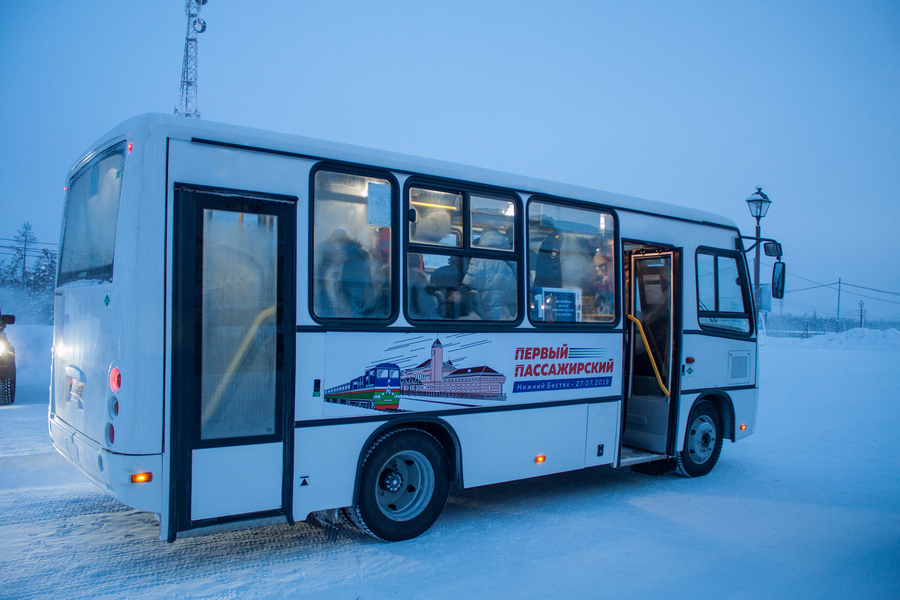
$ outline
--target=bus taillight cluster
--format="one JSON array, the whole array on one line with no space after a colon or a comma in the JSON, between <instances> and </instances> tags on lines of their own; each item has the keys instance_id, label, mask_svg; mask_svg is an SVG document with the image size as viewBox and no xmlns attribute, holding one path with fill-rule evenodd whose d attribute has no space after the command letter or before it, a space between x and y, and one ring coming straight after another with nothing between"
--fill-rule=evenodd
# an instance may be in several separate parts
<instances>
[{"instance_id":1,"label":"bus taillight cluster","mask_svg":"<svg viewBox=\"0 0 900 600\"><path fill-rule=\"evenodd\" d=\"M109 445L113 445L115 441L115 428L111 421L115 419L119 414L119 403L115 393L120 390L122 381L120 369L117 366L110 369L109 383L110 389L113 394L110 396L108 404L108 412L110 421L107 425L106 431L106 435Z\"/></svg>"}]
</instances>

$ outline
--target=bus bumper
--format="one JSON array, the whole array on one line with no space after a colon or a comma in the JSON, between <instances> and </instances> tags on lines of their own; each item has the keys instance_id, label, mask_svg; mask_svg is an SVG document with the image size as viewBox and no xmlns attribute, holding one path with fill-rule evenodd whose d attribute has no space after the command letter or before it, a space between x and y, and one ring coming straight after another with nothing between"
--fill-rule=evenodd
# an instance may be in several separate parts
<instances>
[{"instance_id":1,"label":"bus bumper","mask_svg":"<svg viewBox=\"0 0 900 600\"><path fill-rule=\"evenodd\" d=\"M101 447L98 443L84 435L52 413L49 413L49 430L55 449L100 488L120 502L134 509L155 513L162 513L162 458L161 454L143 455L128 455L115 453ZM139 483L132 483L132 476L139 473L152 473L152 480Z\"/></svg>"}]
</instances>

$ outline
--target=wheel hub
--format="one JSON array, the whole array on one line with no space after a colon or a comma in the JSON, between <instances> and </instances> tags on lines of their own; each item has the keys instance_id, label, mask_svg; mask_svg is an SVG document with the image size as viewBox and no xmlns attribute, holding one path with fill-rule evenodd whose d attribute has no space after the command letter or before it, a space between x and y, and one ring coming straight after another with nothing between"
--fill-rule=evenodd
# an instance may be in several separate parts
<instances>
[{"instance_id":1,"label":"wheel hub","mask_svg":"<svg viewBox=\"0 0 900 600\"><path fill-rule=\"evenodd\" d=\"M709 417L704 415L697 419L691 427L688 443L689 453L692 460L697 464L701 464L705 462L709 459L714 449L716 441L714 425Z\"/></svg>"},{"instance_id":2,"label":"wheel hub","mask_svg":"<svg viewBox=\"0 0 900 600\"><path fill-rule=\"evenodd\" d=\"M434 471L428 459L418 451L410 450L402 450L383 463L376 486L376 500L379 508L386 517L395 521L407 521L420 515L428 504L434 491L435 479Z\"/></svg>"},{"instance_id":3,"label":"wheel hub","mask_svg":"<svg viewBox=\"0 0 900 600\"><path fill-rule=\"evenodd\" d=\"M382 489L391 493L394 493L400 490L403 484L403 479L400 473L393 469L388 469L383 471L380 478L379 485Z\"/></svg>"}]
</instances>

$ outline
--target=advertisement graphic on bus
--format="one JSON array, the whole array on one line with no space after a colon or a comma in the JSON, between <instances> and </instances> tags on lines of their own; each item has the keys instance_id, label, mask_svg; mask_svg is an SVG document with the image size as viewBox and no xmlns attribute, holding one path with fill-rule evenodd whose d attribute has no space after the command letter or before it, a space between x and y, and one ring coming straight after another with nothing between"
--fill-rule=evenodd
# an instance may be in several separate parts
<instances>
[{"instance_id":1,"label":"advertisement graphic on bus","mask_svg":"<svg viewBox=\"0 0 900 600\"><path fill-rule=\"evenodd\" d=\"M392 340L383 352L390 357L353 372L331 377L326 383L324 397L326 403L379 411L407 411L470 408L500 403L542 402L544 396L535 392L552 392L555 399L561 391L573 390L582 395L591 388L594 395L608 395L613 383L613 375L617 363L608 349L601 347L571 347L565 342L554 346L510 347L499 350L493 341L468 334L449 333L439 337L417 336ZM339 416L329 412L326 416Z\"/></svg>"}]
</instances>

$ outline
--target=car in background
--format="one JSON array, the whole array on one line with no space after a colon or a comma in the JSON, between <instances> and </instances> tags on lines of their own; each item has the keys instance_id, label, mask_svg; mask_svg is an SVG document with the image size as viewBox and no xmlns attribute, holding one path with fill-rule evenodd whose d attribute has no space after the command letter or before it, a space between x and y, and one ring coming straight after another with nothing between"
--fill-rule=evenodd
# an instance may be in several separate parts
<instances>
[{"instance_id":1,"label":"car in background","mask_svg":"<svg viewBox=\"0 0 900 600\"><path fill-rule=\"evenodd\" d=\"M16 381L15 351L13 347L9 342L4 331L7 326L15 323L15 315L4 315L0 311L0 405L8 405L13 403L15 399Z\"/></svg>"}]
</instances>

